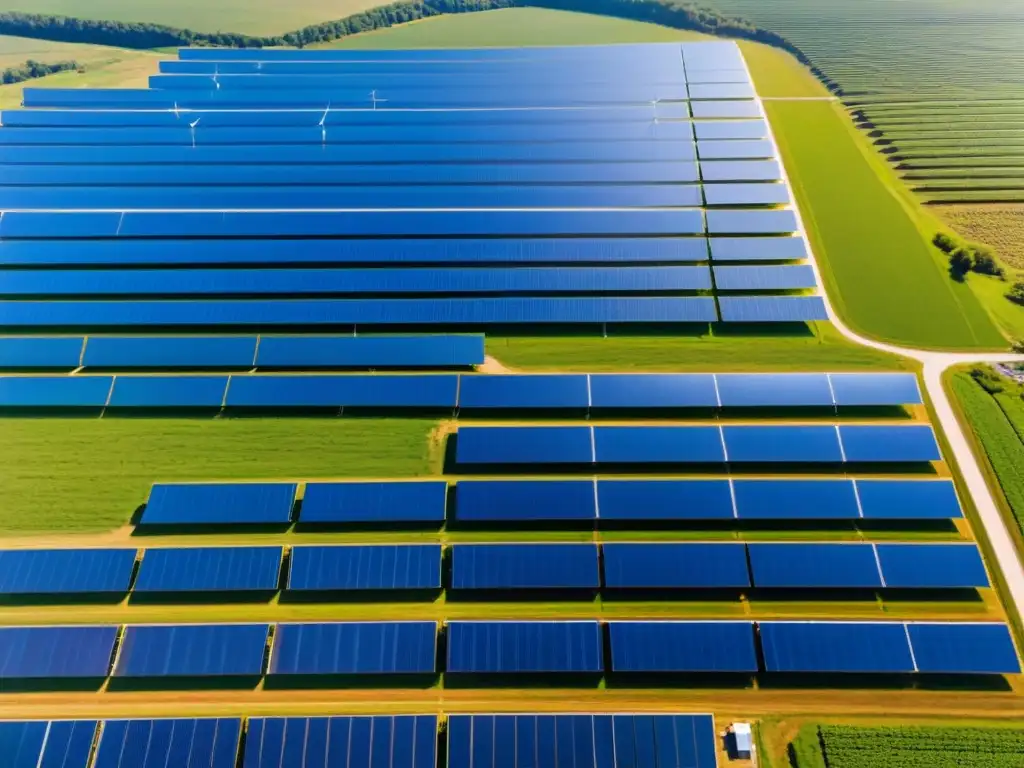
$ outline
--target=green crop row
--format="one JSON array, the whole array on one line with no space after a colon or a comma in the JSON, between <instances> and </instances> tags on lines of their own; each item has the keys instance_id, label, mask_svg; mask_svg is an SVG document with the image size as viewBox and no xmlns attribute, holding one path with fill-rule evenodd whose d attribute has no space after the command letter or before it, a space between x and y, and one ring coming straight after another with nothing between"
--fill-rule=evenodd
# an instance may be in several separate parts
<instances>
[{"instance_id":1,"label":"green crop row","mask_svg":"<svg viewBox=\"0 0 1024 768\"><path fill-rule=\"evenodd\" d=\"M988 191L965 190L953 192L938 192L918 193L922 200L927 203L942 204L973 203L978 204L1014 203L1024 202L1024 190Z\"/></svg>"},{"instance_id":2,"label":"green crop row","mask_svg":"<svg viewBox=\"0 0 1024 768\"><path fill-rule=\"evenodd\" d=\"M822 726L818 732L825 762L830 768L973 768L1020 768L1024 753L1024 729L1000 728L883 727L871 728L844 726Z\"/></svg>"}]
</instances>

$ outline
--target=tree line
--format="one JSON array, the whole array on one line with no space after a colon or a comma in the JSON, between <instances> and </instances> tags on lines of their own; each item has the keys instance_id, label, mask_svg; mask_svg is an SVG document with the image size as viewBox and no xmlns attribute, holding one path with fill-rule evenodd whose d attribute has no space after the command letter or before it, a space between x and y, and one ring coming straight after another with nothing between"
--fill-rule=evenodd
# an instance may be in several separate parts
<instances>
[{"instance_id":1,"label":"tree line","mask_svg":"<svg viewBox=\"0 0 1024 768\"><path fill-rule=\"evenodd\" d=\"M742 19L673 0L401 0L391 4L371 9L336 20L315 24L278 36L255 36L225 32L200 32L156 24L81 19L64 16L11 12L0 13L0 34L65 42L94 44L137 49L184 46L249 47L290 46L299 47L336 40L350 35L434 16L516 7L533 7L589 13L654 23L674 28L754 40L785 49L805 63L809 63L801 51L781 36Z\"/></svg>"},{"instance_id":2,"label":"tree line","mask_svg":"<svg viewBox=\"0 0 1024 768\"><path fill-rule=\"evenodd\" d=\"M66 60L53 63L44 63L29 59L23 65L5 68L0 76L0 80L4 85L11 84L60 72L80 69L79 64L73 60Z\"/></svg>"}]
</instances>

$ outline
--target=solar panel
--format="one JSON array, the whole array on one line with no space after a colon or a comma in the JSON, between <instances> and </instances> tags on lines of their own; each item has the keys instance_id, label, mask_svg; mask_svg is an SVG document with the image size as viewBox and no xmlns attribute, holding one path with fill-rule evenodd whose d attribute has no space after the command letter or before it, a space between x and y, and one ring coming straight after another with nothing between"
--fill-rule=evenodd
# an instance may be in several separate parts
<instances>
[{"instance_id":1,"label":"solar panel","mask_svg":"<svg viewBox=\"0 0 1024 768\"><path fill-rule=\"evenodd\" d=\"M844 459L836 427L829 425L771 426L767 425L727 426L721 427L727 461L741 463L842 463Z\"/></svg>"},{"instance_id":2,"label":"solar panel","mask_svg":"<svg viewBox=\"0 0 1024 768\"><path fill-rule=\"evenodd\" d=\"M0 550L0 595L125 594L128 590L136 558L136 549L90 549Z\"/></svg>"},{"instance_id":3,"label":"solar panel","mask_svg":"<svg viewBox=\"0 0 1024 768\"><path fill-rule=\"evenodd\" d=\"M732 139L720 140L710 139L697 142L697 151L701 160L765 159L776 157L775 148L770 140L757 138L759 139Z\"/></svg>"},{"instance_id":4,"label":"solar panel","mask_svg":"<svg viewBox=\"0 0 1024 768\"><path fill-rule=\"evenodd\" d=\"M773 182L781 179L781 165L774 160L701 160L700 165L703 182L733 182L750 181ZM739 222L742 218L738 216L727 217L716 216L715 220L727 221L729 217ZM770 221L770 217L758 216L757 220ZM776 230L772 229L766 231L794 231L795 227L791 229ZM711 185L705 185L705 194L708 194ZM741 217L745 220L756 220L749 217ZM745 232L746 228L733 231ZM711 231L709 218L709 231Z\"/></svg>"},{"instance_id":5,"label":"solar panel","mask_svg":"<svg viewBox=\"0 0 1024 768\"><path fill-rule=\"evenodd\" d=\"M140 525L238 525L242 524L283 525L290 523L297 485L286 483L249 483L211 484L154 484L140 521Z\"/></svg>"},{"instance_id":6,"label":"solar panel","mask_svg":"<svg viewBox=\"0 0 1024 768\"><path fill-rule=\"evenodd\" d=\"M362 766L401 768L434 768L438 726L435 715L400 715L396 716L279 717L249 718L242 768L279 768L283 766L332 766L338 761L353 761Z\"/></svg>"},{"instance_id":7,"label":"solar panel","mask_svg":"<svg viewBox=\"0 0 1024 768\"><path fill-rule=\"evenodd\" d=\"M0 408L103 408L107 402L114 378L107 376L0 376Z\"/></svg>"},{"instance_id":8,"label":"solar panel","mask_svg":"<svg viewBox=\"0 0 1024 768\"><path fill-rule=\"evenodd\" d=\"M591 464L594 460L594 448L590 428L581 426L551 426L547 427L463 427L458 430L456 441L456 463L461 465L522 464Z\"/></svg>"},{"instance_id":9,"label":"solar panel","mask_svg":"<svg viewBox=\"0 0 1024 768\"><path fill-rule=\"evenodd\" d=\"M758 622L766 670L770 673L909 673L915 671L914 660L903 623L813 622Z\"/></svg>"},{"instance_id":10,"label":"solar panel","mask_svg":"<svg viewBox=\"0 0 1024 768\"><path fill-rule=\"evenodd\" d=\"M1020 674L1021 668L1008 626L1004 624L952 623L923 623L911 622L906 624L907 635L913 649L916 671L923 673L953 674Z\"/></svg>"},{"instance_id":11,"label":"solar panel","mask_svg":"<svg viewBox=\"0 0 1024 768\"><path fill-rule=\"evenodd\" d=\"M723 296L718 299L722 320L726 322L802 322L823 321L829 319L822 296Z\"/></svg>"},{"instance_id":12,"label":"solar panel","mask_svg":"<svg viewBox=\"0 0 1024 768\"><path fill-rule=\"evenodd\" d=\"M754 640L753 626L751 622L696 622L650 621L638 622L614 621L609 623L612 671L619 673L709 672L724 673L757 672L758 666Z\"/></svg>"},{"instance_id":13,"label":"solar panel","mask_svg":"<svg viewBox=\"0 0 1024 768\"><path fill-rule=\"evenodd\" d=\"M788 406L829 407L833 406L833 398L827 375L813 373L795 374L715 374L722 407L784 407Z\"/></svg>"},{"instance_id":14,"label":"solar panel","mask_svg":"<svg viewBox=\"0 0 1024 768\"><path fill-rule=\"evenodd\" d=\"M702 120L756 118L761 117L762 112L757 102L750 100L724 101L691 101L691 111L694 118ZM698 133L698 139L702 135Z\"/></svg>"},{"instance_id":15,"label":"solar panel","mask_svg":"<svg viewBox=\"0 0 1024 768\"><path fill-rule=\"evenodd\" d=\"M721 435L718 427L707 426L633 427L620 426L616 427L593 427L595 462L604 464L687 463L719 463L725 460Z\"/></svg>"},{"instance_id":16,"label":"solar panel","mask_svg":"<svg viewBox=\"0 0 1024 768\"><path fill-rule=\"evenodd\" d=\"M689 78L691 72L702 70L735 69L745 69L744 60L736 43L731 41L701 41L681 43L684 64Z\"/></svg>"},{"instance_id":17,"label":"solar panel","mask_svg":"<svg viewBox=\"0 0 1024 768\"><path fill-rule=\"evenodd\" d=\"M601 630L597 621L492 621L452 621L447 624L448 644L447 673L549 673L553 674L586 673L595 674L603 671Z\"/></svg>"},{"instance_id":18,"label":"solar panel","mask_svg":"<svg viewBox=\"0 0 1024 768\"><path fill-rule=\"evenodd\" d=\"M433 336L424 335L403 337L349 337L261 336L256 365L262 368L381 368L418 367L429 368L474 366L484 363L484 336L467 335Z\"/></svg>"},{"instance_id":19,"label":"solar panel","mask_svg":"<svg viewBox=\"0 0 1024 768\"><path fill-rule=\"evenodd\" d=\"M441 546L433 544L401 544L393 545L295 546L291 550L287 589L293 591L407 590L436 590L441 588Z\"/></svg>"},{"instance_id":20,"label":"solar panel","mask_svg":"<svg viewBox=\"0 0 1024 768\"><path fill-rule=\"evenodd\" d=\"M594 486L591 481L571 481L490 480L486 481L459 481L456 486L455 520L462 522L553 521L592 520L597 516L595 504Z\"/></svg>"},{"instance_id":21,"label":"solar panel","mask_svg":"<svg viewBox=\"0 0 1024 768\"><path fill-rule=\"evenodd\" d=\"M624 409L671 408L710 408L718 405L714 376L707 374L592 374L589 378L591 408Z\"/></svg>"},{"instance_id":22,"label":"solar panel","mask_svg":"<svg viewBox=\"0 0 1024 768\"><path fill-rule=\"evenodd\" d=\"M805 238L797 236L780 236L776 237L713 237L708 241L713 261L780 261L801 260L809 258L809 251Z\"/></svg>"},{"instance_id":23,"label":"solar panel","mask_svg":"<svg viewBox=\"0 0 1024 768\"><path fill-rule=\"evenodd\" d=\"M842 425L838 429L846 462L884 462L921 463L941 460L941 454L931 426L925 424L900 426L864 425Z\"/></svg>"},{"instance_id":24,"label":"solar panel","mask_svg":"<svg viewBox=\"0 0 1024 768\"><path fill-rule=\"evenodd\" d=\"M97 721L16 721L0 722L0 748L4 757L4 765L8 768L87 768L96 731Z\"/></svg>"},{"instance_id":25,"label":"solar panel","mask_svg":"<svg viewBox=\"0 0 1024 768\"><path fill-rule=\"evenodd\" d=\"M84 337L0 337L0 369L20 370L43 369L73 369L79 367Z\"/></svg>"},{"instance_id":26,"label":"solar panel","mask_svg":"<svg viewBox=\"0 0 1024 768\"><path fill-rule=\"evenodd\" d=\"M620 589L670 588L737 588L750 586L745 545L732 543L606 543L602 545L604 582L605 587Z\"/></svg>"},{"instance_id":27,"label":"solar panel","mask_svg":"<svg viewBox=\"0 0 1024 768\"><path fill-rule=\"evenodd\" d=\"M975 544L914 544L881 543L874 545L885 586L891 588L985 588L990 584L980 552Z\"/></svg>"},{"instance_id":28,"label":"solar panel","mask_svg":"<svg viewBox=\"0 0 1024 768\"><path fill-rule=\"evenodd\" d=\"M152 548L146 550L133 591L155 593L261 592L277 591L283 550L280 546Z\"/></svg>"},{"instance_id":29,"label":"solar panel","mask_svg":"<svg viewBox=\"0 0 1024 768\"><path fill-rule=\"evenodd\" d=\"M701 141L714 140L761 140L769 136L767 121L760 119L722 120L720 121L706 120L694 121L694 132L699 146ZM709 107L714 105L704 105Z\"/></svg>"},{"instance_id":30,"label":"solar panel","mask_svg":"<svg viewBox=\"0 0 1024 768\"><path fill-rule=\"evenodd\" d=\"M495 410L512 409L587 409L590 403L588 379L586 375L572 375L544 374L538 375L514 374L510 375L466 375L460 377L458 404L460 409L491 409Z\"/></svg>"},{"instance_id":31,"label":"solar panel","mask_svg":"<svg viewBox=\"0 0 1024 768\"><path fill-rule=\"evenodd\" d=\"M924 480L879 480L859 479L854 481L864 519L957 519L963 516L953 481L946 479Z\"/></svg>"},{"instance_id":32,"label":"solar panel","mask_svg":"<svg viewBox=\"0 0 1024 768\"><path fill-rule=\"evenodd\" d=\"M759 234L787 234L796 232L798 227L796 217L792 210L783 209L760 210L756 209L715 209L705 211L708 235Z\"/></svg>"},{"instance_id":33,"label":"solar panel","mask_svg":"<svg viewBox=\"0 0 1024 768\"><path fill-rule=\"evenodd\" d=\"M355 675L378 674L432 674L435 670L437 628L435 622L370 622L278 624L275 633L269 672L273 675Z\"/></svg>"},{"instance_id":34,"label":"solar panel","mask_svg":"<svg viewBox=\"0 0 1024 768\"><path fill-rule=\"evenodd\" d=\"M442 523L445 517L447 482L432 481L307 483L297 522L304 524L408 523Z\"/></svg>"},{"instance_id":35,"label":"solar panel","mask_svg":"<svg viewBox=\"0 0 1024 768\"><path fill-rule=\"evenodd\" d=\"M734 514L729 481L723 480L611 480L603 479L597 481L598 514L600 519L645 521L666 520L714 520L733 519Z\"/></svg>"},{"instance_id":36,"label":"solar panel","mask_svg":"<svg viewBox=\"0 0 1024 768\"><path fill-rule=\"evenodd\" d=\"M919 405L923 402L916 375L911 373L856 374L850 373L831 373L829 377L837 406L876 406Z\"/></svg>"},{"instance_id":37,"label":"solar panel","mask_svg":"<svg viewBox=\"0 0 1024 768\"><path fill-rule=\"evenodd\" d=\"M752 543L747 545L753 585L758 588L770 589L815 588L839 588L856 589L879 588L884 586L872 545L856 543Z\"/></svg>"},{"instance_id":38,"label":"solar panel","mask_svg":"<svg viewBox=\"0 0 1024 768\"><path fill-rule=\"evenodd\" d=\"M107 720L102 725L93 768L126 768L129 764L135 768L162 768L166 766L202 766L206 768L234 768L240 741L241 721L237 718L201 718L195 719L127 720Z\"/></svg>"},{"instance_id":39,"label":"solar panel","mask_svg":"<svg viewBox=\"0 0 1024 768\"><path fill-rule=\"evenodd\" d=\"M120 337L90 336L86 341L82 361L84 367L122 370L138 368L169 369L180 368L251 368L255 359L257 341L255 337L236 336L232 337ZM44 292L51 293L53 285Z\"/></svg>"},{"instance_id":40,"label":"solar panel","mask_svg":"<svg viewBox=\"0 0 1024 768\"><path fill-rule=\"evenodd\" d=\"M104 678L108 674L118 630L116 626L49 626L45 627L0 627L0 679L5 680L47 678Z\"/></svg>"},{"instance_id":41,"label":"solar panel","mask_svg":"<svg viewBox=\"0 0 1024 768\"><path fill-rule=\"evenodd\" d=\"M693 84L716 83L750 83L750 77L745 69L737 67L732 69L722 69L696 70L687 72L687 83L691 85Z\"/></svg>"},{"instance_id":42,"label":"solar panel","mask_svg":"<svg viewBox=\"0 0 1024 768\"><path fill-rule=\"evenodd\" d=\"M768 520L799 519L822 520L828 519L848 520L860 517L857 493L852 481L844 479L735 479L733 486L738 519L764 519Z\"/></svg>"},{"instance_id":43,"label":"solar panel","mask_svg":"<svg viewBox=\"0 0 1024 768\"><path fill-rule=\"evenodd\" d=\"M729 291L733 290L754 291L795 290L813 289L817 287L817 281L813 268L809 265L774 265L770 266L719 266L714 269L715 286L718 291Z\"/></svg>"},{"instance_id":44,"label":"solar panel","mask_svg":"<svg viewBox=\"0 0 1024 768\"><path fill-rule=\"evenodd\" d=\"M449 411L455 408L458 380L455 375L388 375L384 374L350 375L267 375L252 376L240 375L232 376L225 399L226 407L233 408L324 408L407 409Z\"/></svg>"},{"instance_id":45,"label":"solar panel","mask_svg":"<svg viewBox=\"0 0 1024 768\"><path fill-rule=\"evenodd\" d=\"M755 99L756 94L752 85L748 83L709 83L705 84L690 82L688 88L691 100L742 99Z\"/></svg>"},{"instance_id":46,"label":"solar panel","mask_svg":"<svg viewBox=\"0 0 1024 768\"><path fill-rule=\"evenodd\" d=\"M593 544L456 544L452 546L452 590L515 590L524 589L575 590L594 590L600 587L597 545Z\"/></svg>"},{"instance_id":47,"label":"solar panel","mask_svg":"<svg viewBox=\"0 0 1024 768\"><path fill-rule=\"evenodd\" d=\"M220 409L224 402L228 386L228 376L125 376L114 377L113 389L107 407L116 408L181 408Z\"/></svg>"},{"instance_id":48,"label":"solar panel","mask_svg":"<svg viewBox=\"0 0 1024 768\"><path fill-rule=\"evenodd\" d=\"M210 677L248 677L261 675L269 631L268 624L194 624L190 625L162 625L130 626L125 629L115 662L113 676L121 678Z\"/></svg>"},{"instance_id":49,"label":"solar panel","mask_svg":"<svg viewBox=\"0 0 1024 768\"><path fill-rule=\"evenodd\" d=\"M785 205L791 203L791 196L787 186L772 179L766 179L767 183L730 183L732 179L726 179L726 183L713 183L705 184L703 188L705 205L710 206L766 206Z\"/></svg>"}]
</instances>

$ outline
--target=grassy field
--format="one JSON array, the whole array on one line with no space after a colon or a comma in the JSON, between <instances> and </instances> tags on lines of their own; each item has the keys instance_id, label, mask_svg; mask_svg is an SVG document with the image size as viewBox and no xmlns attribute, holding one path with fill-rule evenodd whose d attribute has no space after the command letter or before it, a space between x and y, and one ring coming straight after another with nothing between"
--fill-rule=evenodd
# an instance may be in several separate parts
<instances>
[{"instance_id":1,"label":"grassy field","mask_svg":"<svg viewBox=\"0 0 1024 768\"><path fill-rule=\"evenodd\" d=\"M383 4L378 0L299 0L295 2L278 2L274 0L218 0L214 2L199 0L177 0L171 3L160 0L90 0L86 3L69 0L1 0L0 10L63 15L81 18L130 22L148 22L206 32L224 31L260 35L281 34L308 25L341 18Z\"/></svg>"},{"instance_id":2,"label":"grassy field","mask_svg":"<svg viewBox=\"0 0 1024 768\"><path fill-rule=\"evenodd\" d=\"M940 215L957 231L972 240L985 243L994 248L999 257L1012 267L1019 270L1024 270L1024 205L997 205L985 206L963 205L942 206L939 210ZM1020 159L1024 166L1024 156Z\"/></svg>"}]
</instances>

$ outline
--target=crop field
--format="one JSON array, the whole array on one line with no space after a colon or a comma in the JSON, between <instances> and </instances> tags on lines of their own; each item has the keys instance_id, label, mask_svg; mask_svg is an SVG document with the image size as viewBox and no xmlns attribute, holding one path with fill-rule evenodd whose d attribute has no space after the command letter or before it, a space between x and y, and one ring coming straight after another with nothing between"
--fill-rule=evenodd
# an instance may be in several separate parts
<instances>
[{"instance_id":1,"label":"crop field","mask_svg":"<svg viewBox=\"0 0 1024 768\"><path fill-rule=\"evenodd\" d=\"M985 243L993 247L1003 260L1016 269L1024 269L1024 206L1003 206L999 205L983 206L952 205L943 207L940 211L941 216L966 237L976 241ZM943 174L960 172L960 168L951 168L942 170ZM1021 164L1019 170L1024 174L1024 155L1018 160Z\"/></svg>"}]
</instances>

